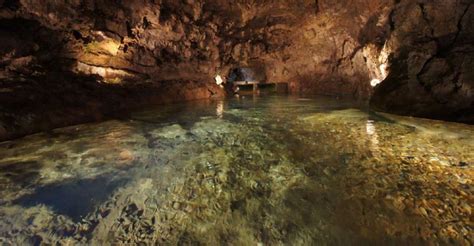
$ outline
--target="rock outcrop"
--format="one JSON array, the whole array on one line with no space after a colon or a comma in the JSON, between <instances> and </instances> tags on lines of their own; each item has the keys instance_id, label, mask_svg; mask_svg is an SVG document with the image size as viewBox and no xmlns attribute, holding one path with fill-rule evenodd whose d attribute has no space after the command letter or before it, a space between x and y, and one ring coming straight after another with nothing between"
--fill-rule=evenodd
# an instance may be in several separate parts
<instances>
[{"instance_id":1,"label":"rock outcrop","mask_svg":"<svg viewBox=\"0 0 474 246\"><path fill-rule=\"evenodd\" d=\"M387 45L391 51L390 56L390 74L376 89L370 104L376 109L401 114L474 123L474 73L472 69L474 64L474 6L472 1L401 1L393 10L391 16L391 35Z\"/></svg>"},{"instance_id":2,"label":"rock outcrop","mask_svg":"<svg viewBox=\"0 0 474 246\"><path fill-rule=\"evenodd\" d=\"M287 82L292 93L350 96L366 100L371 98L371 105L377 110L428 117L473 122L473 74L471 69L473 62L473 9L471 0L440 1L372 0L333 1L327 0L242 0L236 1L212 0L158 0L112 1L98 0L50 1L40 4L35 0L0 0L0 139L4 139L7 131L9 137L83 121L87 119L101 117L149 103L196 99L223 95L223 91L214 83L214 77L219 74L225 77L236 67L251 67L268 81ZM45 119L44 112L57 112L57 120ZM79 117L72 115L61 121L69 110L81 112Z\"/></svg>"}]
</instances>

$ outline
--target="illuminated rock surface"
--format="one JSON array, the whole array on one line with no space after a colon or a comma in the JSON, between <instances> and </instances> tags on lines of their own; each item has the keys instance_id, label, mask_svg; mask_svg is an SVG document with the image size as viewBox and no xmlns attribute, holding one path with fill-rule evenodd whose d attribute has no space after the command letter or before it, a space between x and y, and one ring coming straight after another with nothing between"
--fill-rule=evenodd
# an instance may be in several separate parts
<instances>
[{"instance_id":1,"label":"illuminated rock surface","mask_svg":"<svg viewBox=\"0 0 474 246\"><path fill-rule=\"evenodd\" d=\"M383 244L446 244L473 245L472 217L474 165L474 126L419 119L370 112L352 102L325 98L307 99L274 97L264 99L249 99L211 102L206 101L162 107L133 114L129 120L103 122L60 129L0 144L0 241L9 244L55 243L90 244L202 244L259 245Z\"/></svg>"},{"instance_id":2,"label":"illuminated rock surface","mask_svg":"<svg viewBox=\"0 0 474 246\"><path fill-rule=\"evenodd\" d=\"M0 0L0 244L95 244L212 244L249 245L448 244L473 245L472 230L474 128L460 123L474 123L474 8L472 0L131 0L124 1L92 0L45 1L33 0ZM279 83L294 96L327 95L333 99L302 99L279 97L221 100L236 90L229 81L238 77L232 72L238 70L245 79ZM454 123L386 114L381 112L458 122ZM169 103L206 99L183 105Z\"/></svg>"},{"instance_id":3,"label":"illuminated rock surface","mask_svg":"<svg viewBox=\"0 0 474 246\"><path fill-rule=\"evenodd\" d=\"M219 74L225 77L231 69L238 67L250 67L269 82L288 82L291 93L318 94L354 97L369 100L374 109L402 114L467 122L473 122L473 42L473 6L470 0L443 1L406 0L296 1L243 0L234 2L221 0L163 1L104 1L100 0L68 1L49 1L45 4L24 0L0 0L0 110L0 140L38 131L88 121L113 114L117 102L128 108L139 105L164 102L160 97L171 97L174 101L221 96L224 92L215 86L214 78ZM142 99L138 104L135 96L128 98L114 88L118 86L133 94L140 93L137 84L152 95L138 95ZM94 85L86 81L101 81L101 85ZM49 118L65 118L64 122ZM371 86L379 83L374 92ZM91 77L87 79L76 74ZM203 90L196 93L196 87Z\"/></svg>"}]
</instances>

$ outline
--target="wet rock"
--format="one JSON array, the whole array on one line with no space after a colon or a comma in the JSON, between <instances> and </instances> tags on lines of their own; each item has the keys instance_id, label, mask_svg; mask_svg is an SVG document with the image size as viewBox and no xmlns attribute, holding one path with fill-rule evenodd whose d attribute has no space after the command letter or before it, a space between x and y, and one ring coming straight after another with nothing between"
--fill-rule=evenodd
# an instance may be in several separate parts
<instances>
[{"instance_id":1,"label":"wet rock","mask_svg":"<svg viewBox=\"0 0 474 246\"><path fill-rule=\"evenodd\" d=\"M133 161L134 157L133 153L131 151L127 150L124 150L119 153L120 162L121 161L128 162Z\"/></svg>"},{"instance_id":2,"label":"wet rock","mask_svg":"<svg viewBox=\"0 0 474 246\"><path fill-rule=\"evenodd\" d=\"M466 200L470 195L470 166L463 167L440 165L441 160L451 163L469 162L473 158L469 151L471 130L468 126L455 124L434 125L432 121L415 120L387 115L392 121L369 120L371 116L356 109L322 112L296 117L294 107L286 113L278 116L279 124L270 125L275 119L273 111L266 116L260 111L250 110L239 113L244 120L233 124L223 119L202 118L191 128L194 138L173 138L175 131L170 131L171 138L159 137L159 141L168 141L159 153L160 157L171 161L173 165L148 165L156 153L147 147L150 125L146 122L125 123L117 121L73 128L74 133L83 136L80 141L71 141L65 129L54 138L56 143L49 147L53 154L45 154L53 164L46 160L43 165L57 167L55 163L72 156L55 154L60 147L67 154L72 148L77 155L77 142L89 147L81 151L107 164L99 170L132 179L117 190L96 210L88 210L89 215L76 223L47 209L39 211L33 204L31 209L37 212L33 218L41 218L34 228L30 222L23 224L13 220L22 228L48 231L41 237L49 242L71 240L75 243L92 244L106 241L113 237L116 244L178 242L184 233L190 233L186 238L201 242L214 242L223 238L232 243L255 244L262 241L269 244L287 241L313 242L309 238L331 242L337 238L375 242L392 240L394 235L405 235L396 242L413 242L413 238L433 242L469 242L470 231L465 228L473 209ZM50 138L50 135L38 135L26 141L0 145L5 156L0 163L21 153L27 157L44 148L43 142L34 139ZM130 150L141 159L134 167L120 174L121 164L111 168L119 152L108 153L111 149ZM97 176L96 165L82 165L77 161L61 167L62 169L79 168L77 176ZM0 222L28 213L19 205L12 212L9 206L0 206L0 213L11 211L10 215L1 217ZM177 127L172 125L153 125L153 134L160 134ZM332 231L331 226L349 228L355 233L342 235ZM18 238L30 232L12 231L8 236ZM61 183L61 177L53 175L47 179L54 184ZM235 137L225 138L211 130L220 125L218 131ZM216 144L206 144L221 141L221 147L216 148ZM7 193L17 191L9 189L0 192ZM444 221L452 221L448 227ZM248 224L259 225L254 228Z\"/></svg>"},{"instance_id":3,"label":"wet rock","mask_svg":"<svg viewBox=\"0 0 474 246\"><path fill-rule=\"evenodd\" d=\"M177 210L179 210L181 208L181 204L178 202L173 202L173 203L172 207Z\"/></svg>"}]
</instances>

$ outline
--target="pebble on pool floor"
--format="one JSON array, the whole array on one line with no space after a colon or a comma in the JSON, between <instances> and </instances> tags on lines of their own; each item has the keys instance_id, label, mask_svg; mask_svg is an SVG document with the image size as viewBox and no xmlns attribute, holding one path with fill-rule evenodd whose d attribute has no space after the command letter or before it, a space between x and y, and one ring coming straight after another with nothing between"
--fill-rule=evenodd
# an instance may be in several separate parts
<instances>
[{"instance_id":1,"label":"pebble on pool floor","mask_svg":"<svg viewBox=\"0 0 474 246\"><path fill-rule=\"evenodd\" d=\"M147 117L151 120L113 121L57 130L54 138L39 134L0 145L0 242L11 244L39 243L90 244L184 244L220 242L239 245L312 244L404 244L449 243L473 245L472 218L474 164L474 126L370 113L356 109L336 110L323 110L311 100L280 99L258 102L255 107L233 107L229 105L215 117L192 115L184 110L175 121L154 124L152 111ZM66 188L64 184L85 185L92 183L71 181L94 180L100 177L110 181L104 188L109 188L105 201L100 201L77 221L60 213L56 206L68 207L66 204L29 203L27 207L19 203L22 198L34 195L45 187ZM12 164L28 167L24 169L5 169ZM67 189L88 189L92 192L100 192L90 186ZM215 112L215 105L209 105L210 111Z\"/></svg>"}]
</instances>

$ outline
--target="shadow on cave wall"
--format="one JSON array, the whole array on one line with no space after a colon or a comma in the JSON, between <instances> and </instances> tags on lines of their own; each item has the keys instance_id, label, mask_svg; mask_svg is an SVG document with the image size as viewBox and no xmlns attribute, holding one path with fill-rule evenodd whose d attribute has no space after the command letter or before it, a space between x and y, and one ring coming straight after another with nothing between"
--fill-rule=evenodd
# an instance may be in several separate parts
<instances>
[{"instance_id":1,"label":"shadow on cave wall","mask_svg":"<svg viewBox=\"0 0 474 246\"><path fill-rule=\"evenodd\" d=\"M0 41L2 45L0 48L0 69L5 73L11 73L11 75L31 75L35 72L45 72L45 70L41 71L41 67L50 70L56 70L60 67L57 64L65 61L59 61L60 54L66 52L64 49L64 39L60 33L42 26L36 21L19 18L12 19L0 19Z\"/></svg>"},{"instance_id":2,"label":"shadow on cave wall","mask_svg":"<svg viewBox=\"0 0 474 246\"><path fill-rule=\"evenodd\" d=\"M81 35L73 31L68 32L52 30L33 20L15 18L13 19L0 19L0 89L0 141L55 128L77 124L102 120L110 118L122 118L127 117L129 112L144 105L165 103L209 97L217 92L214 87L210 88L198 81L156 81L152 83L128 83L114 84L106 83L100 76L73 72L73 68L78 64L74 56L75 49L82 49L84 41Z\"/></svg>"},{"instance_id":3,"label":"shadow on cave wall","mask_svg":"<svg viewBox=\"0 0 474 246\"><path fill-rule=\"evenodd\" d=\"M14 18L14 19L0 19L0 40L2 44L0 52L0 140L7 138L49 129L53 126L64 126L74 123L95 120L102 117L99 113L103 111L101 102L111 99L105 96L118 92L119 88L99 83L99 77L75 73L68 71L76 61L72 59L64 58L63 54L70 52L65 45L70 37L64 33L49 29L32 20Z\"/></svg>"}]
</instances>

